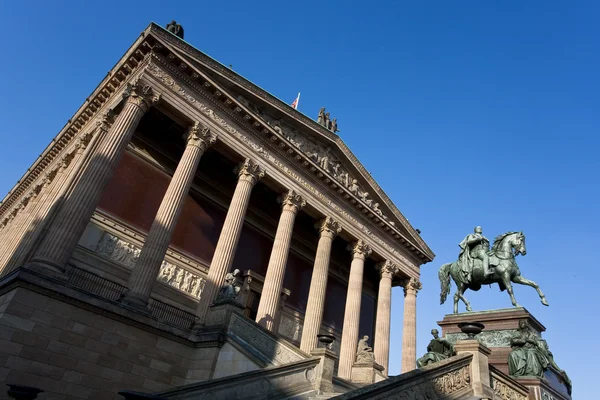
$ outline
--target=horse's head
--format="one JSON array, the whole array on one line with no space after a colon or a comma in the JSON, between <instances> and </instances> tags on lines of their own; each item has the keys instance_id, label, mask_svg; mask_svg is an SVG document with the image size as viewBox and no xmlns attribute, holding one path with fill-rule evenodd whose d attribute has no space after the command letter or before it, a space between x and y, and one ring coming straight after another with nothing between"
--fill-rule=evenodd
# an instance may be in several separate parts
<instances>
[{"instance_id":1,"label":"horse's head","mask_svg":"<svg viewBox=\"0 0 600 400\"><path fill-rule=\"evenodd\" d=\"M513 247L515 250L515 255L516 255L520 254L524 256L527 254L525 240L525 236L523 232L520 232L516 233L515 238L513 242Z\"/></svg>"}]
</instances>

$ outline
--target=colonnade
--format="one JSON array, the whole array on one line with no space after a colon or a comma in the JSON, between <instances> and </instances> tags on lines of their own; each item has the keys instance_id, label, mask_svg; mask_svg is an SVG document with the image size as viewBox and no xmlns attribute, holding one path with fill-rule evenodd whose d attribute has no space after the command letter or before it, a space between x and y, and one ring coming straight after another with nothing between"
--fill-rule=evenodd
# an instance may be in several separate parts
<instances>
[{"instance_id":1,"label":"colonnade","mask_svg":"<svg viewBox=\"0 0 600 400\"><path fill-rule=\"evenodd\" d=\"M61 273L74 250L138 124L144 114L160 97L151 87L134 84L127 89L123 108L110 127L104 130L93 151L88 151L80 173L72 182L67 194L30 258L30 264ZM198 121L185 134L186 146L159 208L128 282L128 289L121 304L148 313L148 302L172 235L197 169L201 156L217 139L217 135ZM211 263L206 283L196 311L200 326L202 325L224 279L232 266L253 187L266 173L254 160L247 159L237 168L238 180ZM280 196L281 212L255 321L268 330L273 330L278 316L280 298L291 242L295 218L307 201L291 188ZM309 354L317 345L317 338L322 322L333 239L341 232L341 225L331 216L327 216L317 224L320 236L316 252L300 348ZM349 245L352 257L344 317L338 374L341 378L350 379L358 342L361 302L365 262L373 250L364 239L358 239ZM399 275L399 268L390 260L378 265L380 275L374 347L375 361L384 366L387 374L389 356L392 278ZM416 294L421 285L414 279L405 282L402 372L414 369L416 357Z\"/></svg>"}]
</instances>

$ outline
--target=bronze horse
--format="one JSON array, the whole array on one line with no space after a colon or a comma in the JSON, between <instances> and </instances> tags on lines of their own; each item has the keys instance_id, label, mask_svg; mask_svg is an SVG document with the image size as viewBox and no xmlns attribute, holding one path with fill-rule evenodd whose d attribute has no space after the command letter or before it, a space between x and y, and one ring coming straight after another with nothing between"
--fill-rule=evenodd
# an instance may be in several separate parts
<instances>
[{"instance_id":1,"label":"bronze horse","mask_svg":"<svg viewBox=\"0 0 600 400\"><path fill-rule=\"evenodd\" d=\"M483 284L497 283L502 291L507 289L513 306L519 307L514 295L511 282L529 286L535 288L543 304L548 306L545 296L536 283L523 277L515 260L517 254L526 255L525 236L522 232L508 232L498 236L495 240L490 253L490 267L493 267L493 274L484 279L481 261L475 259L475 266L463 268L458 261L442 265L438 273L441 285L440 305L444 303L450 291L450 276L454 281L457 287L457 291L454 296L454 313L458 313L458 300L461 299L466 306L467 311L472 311L470 304L464 296L464 292L468 289L476 291L480 289Z\"/></svg>"}]
</instances>

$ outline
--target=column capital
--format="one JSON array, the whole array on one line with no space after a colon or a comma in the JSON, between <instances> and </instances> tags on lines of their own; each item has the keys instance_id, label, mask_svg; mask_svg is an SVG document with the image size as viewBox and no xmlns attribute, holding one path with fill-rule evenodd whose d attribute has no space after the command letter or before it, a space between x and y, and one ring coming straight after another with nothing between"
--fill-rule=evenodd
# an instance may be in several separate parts
<instances>
[{"instance_id":1,"label":"column capital","mask_svg":"<svg viewBox=\"0 0 600 400\"><path fill-rule=\"evenodd\" d=\"M306 201L296 192L291 189L284 194L279 198L279 201L282 205L283 211L291 211L294 213L296 213L302 208L306 205Z\"/></svg>"},{"instance_id":2,"label":"column capital","mask_svg":"<svg viewBox=\"0 0 600 400\"><path fill-rule=\"evenodd\" d=\"M128 83L125 89L123 94L123 98L127 103L132 104L137 106L144 112L145 112L160 100L160 94L154 91L151 86L147 85L143 85L138 79L132 83Z\"/></svg>"},{"instance_id":3,"label":"column capital","mask_svg":"<svg viewBox=\"0 0 600 400\"><path fill-rule=\"evenodd\" d=\"M330 217L325 217L327 218L323 219L314 226L319 230L321 237L326 236L330 237L332 239L341 232L341 227L339 223Z\"/></svg>"},{"instance_id":4,"label":"column capital","mask_svg":"<svg viewBox=\"0 0 600 400\"><path fill-rule=\"evenodd\" d=\"M95 122L96 129L100 131L107 132L110 128L116 116L116 113L111 109L109 109L106 113L102 114Z\"/></svg>"},{"instance_id":5,"label":"column capital","mask_svg":"<svg viewBox=\"0 0 600 400\"><path fill-rule=\"evenodd\" d=\"M264 176L265 172L260 166L251 159L248 158L236 168L235 171L238 175L239 180L247 181L253 185Z\"/></svg>"},{"instance_id":6,"label":"column capital","mask_svg":"<svg viewBox=\"0 0 600 400\"><path fill-rule=\"evenodd\" d=\"M200 122L196 121L188 130L183 136L188 146L194 146L200 148L203 152L209 147L216 142L217 136L216 134L212 133L208 127L203 126Z\"/></svg>"},{"instance_id":7,"label":"column capital","mask_svg":"<svg viewBox=\"0 0 600 400\"><path fill-rule=\"evenodd\" d=\"M402 281L401 285L403 286L405 296L408 294L413 294L416 296L417 292L422 289L422 285L420 281L418 279L414 278L410 278Z\"/></svg>"},{"instance_id":8,"label":"column capital","mask_svg":"<svg viewBox=\"0 0 600 400\"><path fill-rule=\"evenodd\" d=\"M398 273L400 269L398 265L388 260L385 261L380 263L376 265L376 268L380 273L381 278L391 278Z\"/></svg>"},{"instance_id":9,"label":"column capital","mask_svg":"<svg viewBox=\"0 0 600 400\"><path fill-rule=\"evenodd\" d=\"M372 250L370 246L362 240L357 240L357 241L349 245L348 248L353 254L353 258L360 258L364 260L367 257L372 253Z\"/></svg>"}]
</instances>

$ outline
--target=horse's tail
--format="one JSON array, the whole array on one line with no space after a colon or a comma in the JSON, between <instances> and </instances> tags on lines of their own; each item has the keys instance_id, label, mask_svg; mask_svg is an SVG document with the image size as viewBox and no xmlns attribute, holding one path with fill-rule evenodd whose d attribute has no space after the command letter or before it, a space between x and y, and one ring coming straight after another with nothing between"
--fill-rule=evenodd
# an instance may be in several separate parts
<instances>
[{"instance_id":1,"label":"horse's tail","mask_svg":"<svg viewBox=\"0 0 600 400\"><path fill-rule=\"evenodd\" d=\"M440 304L443 304L445 302L450 291L450 269L453 263L448 263L441 266L439 270L438 275L440 281L441 287L440 300Z\"/></svg>"}]
</instances>

